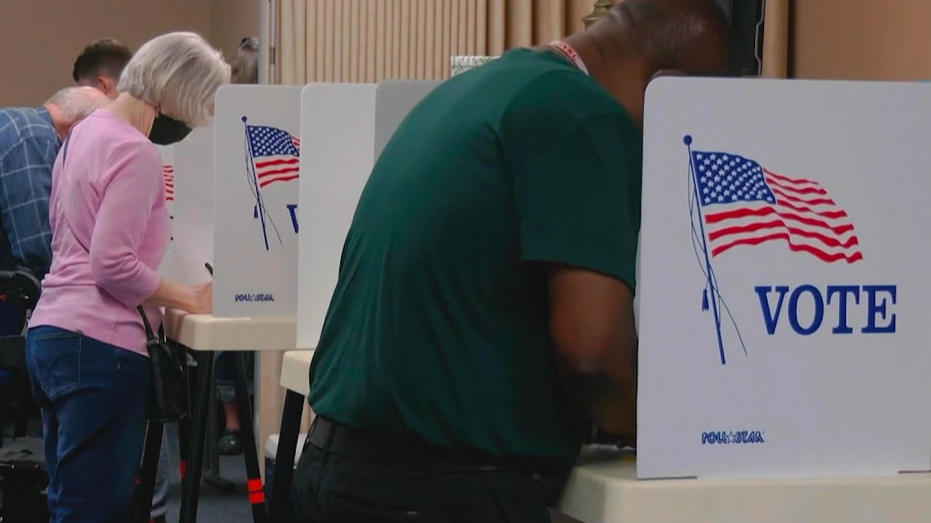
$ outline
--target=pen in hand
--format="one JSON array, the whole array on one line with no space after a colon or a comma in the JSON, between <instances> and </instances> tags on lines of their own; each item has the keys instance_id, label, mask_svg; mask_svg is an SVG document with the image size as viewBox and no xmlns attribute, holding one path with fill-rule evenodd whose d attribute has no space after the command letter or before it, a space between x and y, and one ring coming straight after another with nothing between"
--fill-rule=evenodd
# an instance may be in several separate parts
<instances>
[{"instance_id":1,"label":"pen in hand","mask_svg":"<svg viewBox=\"0 0 931 523\"><path fill-rule=\"evenodd\" d=\"M213 276L213 269L212 265L208 262L204 264L207 271L208 271L211 276Z\"/></svg>"}]
</instances>

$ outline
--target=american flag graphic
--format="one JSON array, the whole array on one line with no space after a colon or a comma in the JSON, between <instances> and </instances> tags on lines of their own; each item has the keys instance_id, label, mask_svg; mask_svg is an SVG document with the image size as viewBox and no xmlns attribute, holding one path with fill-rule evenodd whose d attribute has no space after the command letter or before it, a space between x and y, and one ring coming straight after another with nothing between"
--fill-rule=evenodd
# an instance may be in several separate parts
<instances>
[{"instance_id":1,"label":"american flag graphic","mask_svg":"<svg viewBox=\"0 0 931 523\"><path fill-rule=\"evenodd\" d=\"M774 241L784 241L792 252L805 252L826 263L843 262L851 264L863 259L855 229L848 215L817 181L789 177L769 171L753 160L731 153L691 151L696 187L695 196L699 201L709 254L714 257L742 245L751 246Z\"/></svg>"},{"instance_id":2,"label":"american flag graphic","mask_svg":"<svg viewBox=\"0 0 931 523\"><path fill-rule=\"evenodd\" d=\"M283 129L267 126L259 126L247 125L247 137L249 144L249 150L254 167L258 185L260 189L273 183L293 180L299 177L300 163L299 158L300 140Z\"/></svg>"},{"instance_id":3,"label":"american flag graphic","mask_svg":"<svg viewBox=\"0 0 931 523\"><path fill-rule=\"evenodd\" d=\"M171 165L163 165L162 171L163 171L164 182L166 193L166 201L174 201L174 167Z\"/></svg>"}]
</instances>

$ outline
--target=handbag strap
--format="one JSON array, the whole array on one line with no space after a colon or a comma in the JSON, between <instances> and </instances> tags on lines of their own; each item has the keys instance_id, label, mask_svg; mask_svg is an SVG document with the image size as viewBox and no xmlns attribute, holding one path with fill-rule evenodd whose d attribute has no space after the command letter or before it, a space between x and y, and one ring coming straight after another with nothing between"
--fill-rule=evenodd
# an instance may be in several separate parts
<instances>
[{"instance_id":1,"label":"handbag strap","mask_svg":"<svg viewBox=\"0 0 931 523\"><path fill-rule=\"evenodd\" d=\"M159 341L160 339L155 333L152 327L143 307L140 304L137 309L143 321L147 339L149 341ZM76 241L86 253L90 256L89 250L77 236L67 219L67 216L63 213L65 220L65 222ZM63 169L67 159L68 147L70 142L71 134L69 132L62 146L62 167ZM164 336L163 324L159 330L159 335Z\"/></svg>"},{"instance_id":2,"label":"handbag strap","mask_svg":"<svg viewBox=\"0 0 931 523\"><path fill-rule=\"evenodd\" d=\"M143 307L141 306L137 306L137 310L142 318L148 341L158 341L161 339L156 336L152 328L148 318L145 312ZM160 327L160 335L163 331L163 327Z\"/></svg>"}]
</instances>

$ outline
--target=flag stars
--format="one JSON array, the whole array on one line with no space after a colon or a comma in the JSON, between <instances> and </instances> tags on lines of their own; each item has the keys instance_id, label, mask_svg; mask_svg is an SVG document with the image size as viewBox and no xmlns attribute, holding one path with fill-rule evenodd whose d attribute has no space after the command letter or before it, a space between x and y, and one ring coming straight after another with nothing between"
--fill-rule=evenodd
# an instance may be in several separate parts
<instances>
[{"instance_id":1,"label":"flag stars","mask_svg":"<svg viewBox=\"0 0 931 523\"><path fill-rule=\"evenodd\" d=\"M759 164L738 156L720 153L703 153L693 152L693 157L701 205L728 204L738 202L766 202L772 204L776 203L776 199L765 179L765 172Z\"/></svg>"}]
</instances>

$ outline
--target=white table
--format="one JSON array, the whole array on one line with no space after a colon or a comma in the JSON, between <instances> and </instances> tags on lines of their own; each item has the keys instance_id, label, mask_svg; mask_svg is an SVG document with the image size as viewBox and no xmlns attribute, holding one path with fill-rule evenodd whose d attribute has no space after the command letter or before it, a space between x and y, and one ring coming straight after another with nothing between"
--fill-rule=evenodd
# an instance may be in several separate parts
<instances>
[{"instance_id":1,"label":"white table","mask_svg":"<svg viewBox=\"0 0 931 523\"><path fill-rule=\"evenodd\" d=\"M583 456L570 478L559 509L571 517L587 523L883 523L931 523L931 474L904 474L892 477L820 479L738 480L731 481L686 479L666 480L636 480L634 459L614 453L599 452L595 455Z\"/></svg>"},{"instance_id":2,"label":"white table","mask_svg":"<svg viewBox=\"0 0 931 523\"><path fill-rule=\"evenodd\" d=\"M281 351L290 351L295 349L297 336L296 322L294 318L215 318L211 315L190 314L175 310L168 310L164 321L167 337L195 351L254 351L258 350Z\"/></svg>"},{"instance_id":3,"label":"white table","mask_svg":"<svg viewBox=\"0 0 931 523\"><path fill-rule=\"evenodd\" d=\"M285 353L283 360L280 383L282 387L306 397L309 393L309 370L314 352L311 348L311 350L293 350Z\"/></svg>"},{"instance_id":4,"label":"white table","mask_svg":"<svg viewBox=\"0 0 931 523\"><path fill-rule=\"evenodd\" d=\"M750 480L723 481L686 479L672 480L637 480L634 457L602 448L586 448L568 482L558 509L568 517L587 523L931 523L931 474L905 474L893 477L820 479ZM309 385L308 374L313 351L285 352L280 384L301 402L308 393ZM293 466L297 429L290 427L294 434L289 464ZM278 461L276 465L276 488L278 484L278 470L292 470ZM279 444L279 459L287 457L282 454L283 444ZM286 430L282 417L282 434Z\"/></svg>"},{"instance_id":5,"label":"white table","mask_svg":"<svg viewBox=\"0 0 931 523\"><path fill-rule=\"evenodd\" d=\"M241 432L244 442L249 495L255 523L266 522L266 510L253 421L254 415L249 399L243 351L288 351L296 347L296 321L292 318L215 318L211 315L195 315L169 309L164 322L167 337L194 352L198 365L198 380L194 409L191 419L191 440L188 473L184 479L180 515L180 523L195 523L199 498L209 408L212 400L211 392L215 378L214 371L215 351L238 351L235 363L236 377L235 382L239 416L242 421Z\"/></svg>"}]
</instances>

